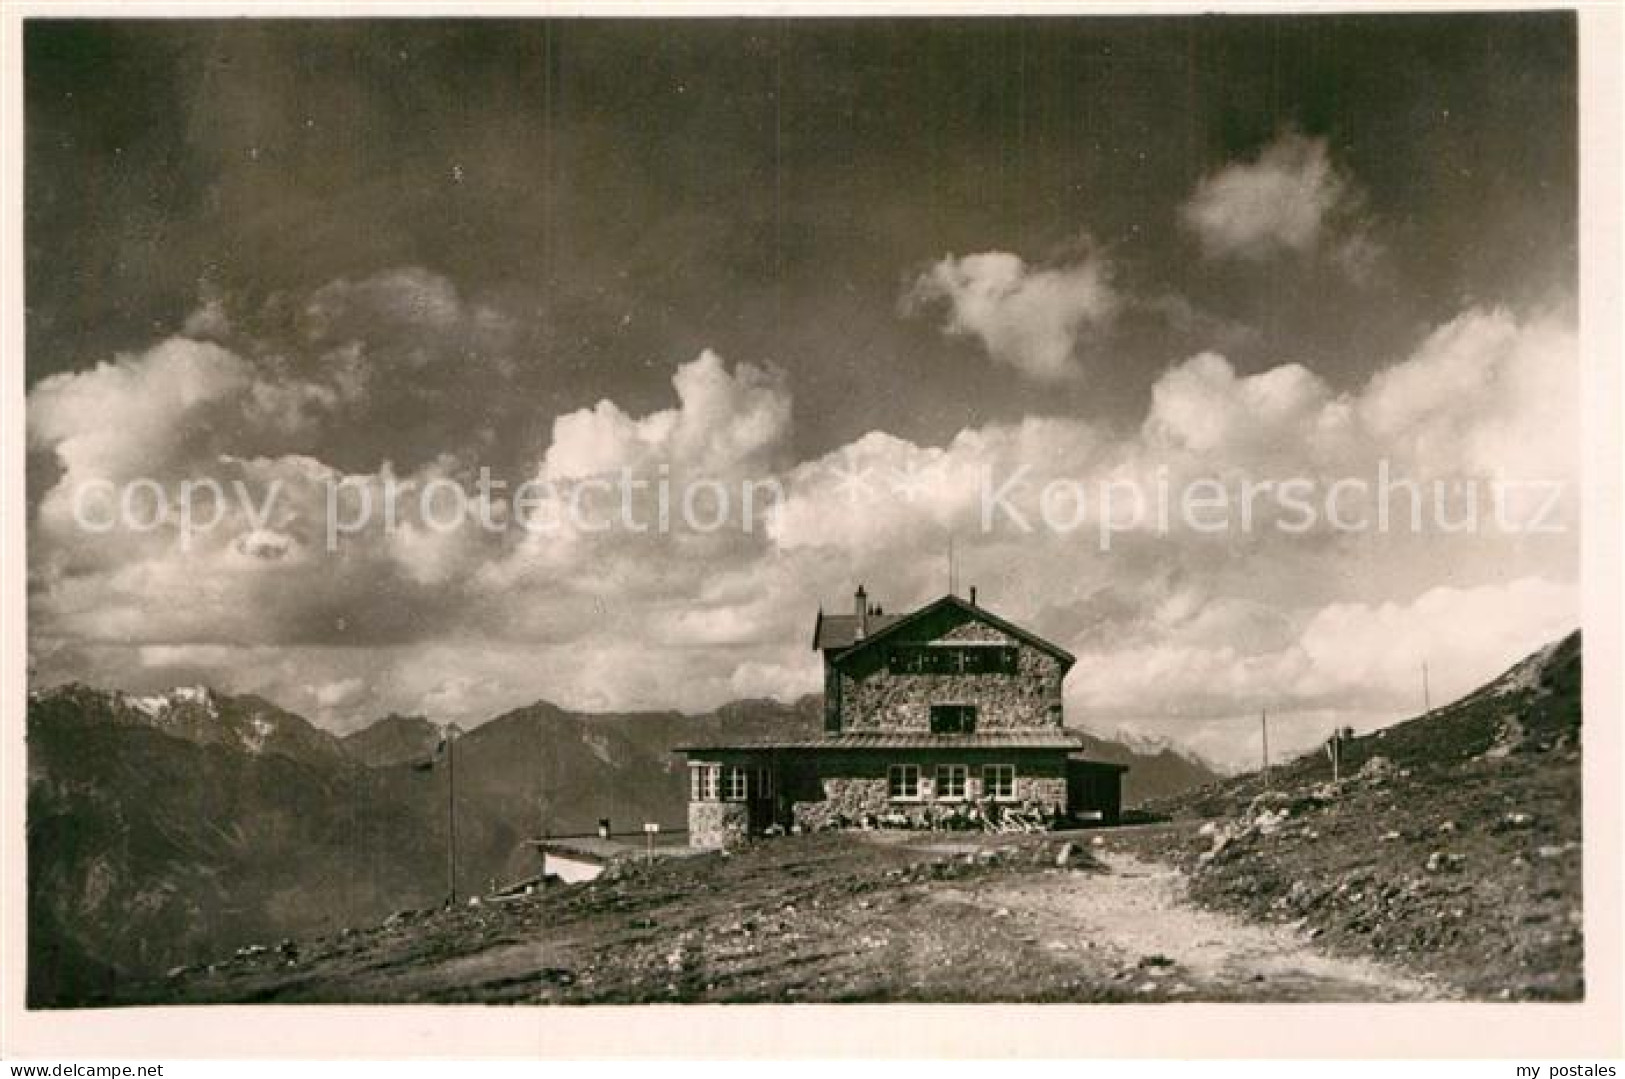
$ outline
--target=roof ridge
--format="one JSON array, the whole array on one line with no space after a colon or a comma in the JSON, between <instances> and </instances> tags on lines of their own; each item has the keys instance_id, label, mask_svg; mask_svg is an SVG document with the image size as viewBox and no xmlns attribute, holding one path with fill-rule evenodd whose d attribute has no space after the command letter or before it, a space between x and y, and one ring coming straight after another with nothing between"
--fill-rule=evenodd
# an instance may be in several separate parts
<instances>
[{"instance_id":1,"label":"roof ridge","mask_svg":"<svg viewBox=\"0 0 1625 1079\"><path fill-rule=\"evenodd\" d=\"M1069 668L1076 662L1076 657L1066 650L1033 632L1002 618L982 607L952 593L948 593L913 611L899 616L879 616L887 621L877 626L872 615L870 623L872 630L866 636L841 643L831 642L822 646L821 650L841 649L844 654L852 654L924 616L951 604L994 627L1060 660ZM856 615L844 616L825 615L821 612L815 630L814 649L820 649L819 632L824 624L835 624L837 619L849 619L855 624Z\"/></svg>"}]
</instances>

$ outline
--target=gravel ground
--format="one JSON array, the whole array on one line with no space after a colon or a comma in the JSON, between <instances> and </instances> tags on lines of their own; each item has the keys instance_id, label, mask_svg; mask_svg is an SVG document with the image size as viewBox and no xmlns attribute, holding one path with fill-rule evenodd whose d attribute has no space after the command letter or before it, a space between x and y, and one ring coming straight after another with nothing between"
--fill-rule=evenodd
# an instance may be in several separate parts
<instances>
[{"instance_id":1,"label":"gravel ground","mask_svg":"<svg viewBox=\"0 0 1625 1079\"><path fill-rule=\"evenodd\" d=\"M476 908L401 914L382 926L314 940L252 947L211 966L175 972L162 981L130 988L126 1002L459 1001L527 1003L947 1001L1007 1002L1416 1000L1450 995L1434 984L1367 961L1328 954L1289 927L1256 925L1191 903L1182 871L1123 852L1140 828L1101 834L960 838L892 833L803 836L760 842L741 851L635 866L586 885L553 887L534 897Z\"/></svg>"}]
</instances>

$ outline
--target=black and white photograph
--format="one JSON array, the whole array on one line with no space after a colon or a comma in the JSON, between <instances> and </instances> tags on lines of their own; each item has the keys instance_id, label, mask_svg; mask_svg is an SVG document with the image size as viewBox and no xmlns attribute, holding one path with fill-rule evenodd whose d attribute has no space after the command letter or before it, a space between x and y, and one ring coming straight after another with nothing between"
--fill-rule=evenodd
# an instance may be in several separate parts
<instances>
[{"instance_id":1,"label":"black and white photograph","mask_svg":"<svg viewBox=\"0 0 1625 1079\"><path fill-rule=\"evenodd\" d=\"M17 20L22 351L3 367L21 410L6 505L24 574L6 594L24 638L5 710L19 830L5 868L26 943L8 959L30 1015L215 1015L212 1006L499 1005L561 1023L612 1005L1075 1005L1094 1015L1182 1016L1179 1005L1501 1005L1617 1003L1619 890L1618 853L1618 698L1597 714L1593 670L1617 682L1619 597L1588 571L1586 529L1615 520L1619 461L1586 448L1619 424L1617 352L1600 367L1584 337L1580 11L1538 10L762 14L287 16L31 13Z\"/></svg>"}]
</instances>

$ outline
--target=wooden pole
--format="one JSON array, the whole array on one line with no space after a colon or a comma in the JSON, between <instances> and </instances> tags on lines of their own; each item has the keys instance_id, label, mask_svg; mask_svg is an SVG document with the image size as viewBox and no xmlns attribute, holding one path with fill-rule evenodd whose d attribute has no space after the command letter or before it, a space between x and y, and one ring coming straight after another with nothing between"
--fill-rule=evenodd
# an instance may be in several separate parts
<instances>
[{"instance_id":1,"label":"wooden pole","mask_svg":"<svg viewBox=\"0 0 1625 1079\"><path fill-rule=\"evenodd\" d=\"M1428 666L1425 660L1422 664L1422 678L1424 698L1424 715L1431 715L1431 710Z\"/></svg>"},{"instance_id":2,"label":"wooden pole","mask_svg":"<svg viewBox=\"0 0 1625 1079\"><path fill-rule=\"evenodd\" d=\"M1271 783L1268 740L1267 710L1261 708L1262 752L1264 790L1269 790Z\"/></svg>"},{"instance_id":3,"label":"wooden pole","mask_svg":"<svg viewBox=\"0 0 1625 1079\"><path fill-rule=\"evenodd\" d=\"M447 810L448 824L448 852L447 867L449 906L455 906L457 901L456 870L455 772L455 738L452 732L452 728L448 726L447 738L448 790Z\"/></svg>"}]
</instances>

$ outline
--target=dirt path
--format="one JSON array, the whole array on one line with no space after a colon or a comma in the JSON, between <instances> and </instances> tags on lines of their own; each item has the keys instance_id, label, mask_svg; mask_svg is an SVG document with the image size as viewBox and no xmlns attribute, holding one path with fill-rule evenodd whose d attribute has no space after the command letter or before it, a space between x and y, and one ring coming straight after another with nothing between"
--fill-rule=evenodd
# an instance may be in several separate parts
<instances>
[{"instance_id":1,"label":"dirt path","mask_svg":"<svg viewBox=\"0 0 1625 1079\"><path fill-rule=\"evenodd\" d=\"M1059 867L1056 856L1065 843L1090 843L1087 836L939 838L901 833L802 836L755 845L728 856L676 860L619 878L551 889L523 902L431 913L396 924L249 954L159 985L150 1001L477 1001L486 1003L813 1002L1407 1001L1445 997L1436 986L1369 963L1332 957L1290 928L1254 924L1199 908L1186 898L1186 878L1170 866L1095 847L1106 868Z\"/></svg>"},{"instance_id":2,"label":"dirt path","mask_svg":"<svg viewBox=\"0 0 1625 1079\"><path fill-rule=\"evenodd\" d=\"M1349 1001L1413 1001L1447 997L1441 986L1374 963L1328 955L1316 949L1302 934L1286 926L1255 924L1197 907L1186 898L1186 879L1176 868L1118 852L1098 852L1107 872L1011 878L980 892L978 903L1027 922L1032 932L1053 942L1084 941L1086 949L1109 955L1120 980L1131 980L1140 994L1211 999Z\"/></svg>"}]
</instances>

